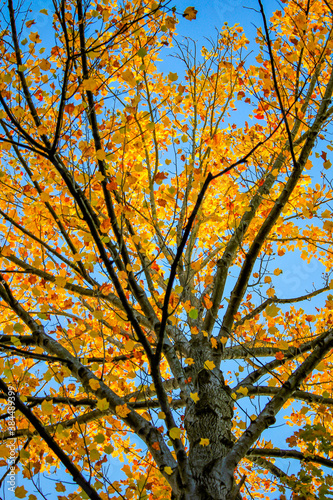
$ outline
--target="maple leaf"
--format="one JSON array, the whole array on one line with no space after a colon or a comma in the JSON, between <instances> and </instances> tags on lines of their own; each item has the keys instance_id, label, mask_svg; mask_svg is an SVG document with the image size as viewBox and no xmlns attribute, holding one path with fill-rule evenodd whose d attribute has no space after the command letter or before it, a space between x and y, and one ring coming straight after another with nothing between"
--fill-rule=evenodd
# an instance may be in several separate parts
<instances>
[{"instance_id":1,"label":"maple leaf","mask_svg":"<svg viewBox=\"0 0 333 500\"><path fill-rule=\"evenodd\" d=\"M124 405L117 405L115 410L117 415L123 418L126 418L127 416L131 411L128 407L127 404L122 404Z\"/></svg>"},{"instance_id":2,"label":"maple leaf","mask_svg":"<svg viewBox=\"0 0 333 500\"><path fill-rule=\"evenodd\" d=\"M15 497L18 498L25 498L28 492L25 490L24 486L19 486L15 488Z\"/></svg>"}]
</instances>

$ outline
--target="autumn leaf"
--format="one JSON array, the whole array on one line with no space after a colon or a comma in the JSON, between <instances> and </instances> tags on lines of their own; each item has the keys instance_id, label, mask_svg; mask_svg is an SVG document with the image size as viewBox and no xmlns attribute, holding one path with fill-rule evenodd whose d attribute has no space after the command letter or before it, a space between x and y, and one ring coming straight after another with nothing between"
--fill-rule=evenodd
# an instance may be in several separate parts
<instances>
[{"instance_id":1,"label":"autumn leaf","mask_svg":"<svg viewBox=\"0 0 333 500\"><path fill-rule=\"evenodd\" d=\"M66 490L66 488L64 484L59 482L57 482L55 486L55 490L58 492L65 492Z\"/></svg>"},{"instance_id":2,"label":"autumn leaf","mask_svg":"<svg viewBox=\"0 0 333 500\"><path fill-rule=\"evenodd\" d=\"M172 475L173 471L171 467L167 466L165 467L164 468L164 472L169 475Z\"/></svg>"},{"instance_id":3,"label":"autumn leaf","mask_svg":"<svg viewBox=\"0 0 333 500\"><path fill-rule=\"evenodd\" d=\"M99 400L96 405L99 410L104 411L108 409L109 407L109 403L106 398L102 398L104 399Z\"/></svg>"},{"instance_id":4,"label":"autumn leaf","mask_svg":"<svg viewBox=\"0 0 333 500\"><path fill-rule=\"evenodd\" d=\"M197 392L195 393L190 393L190 398L196 403L198 402L200 398L199 397Z\"/></svg>"},{"instance_id":5,"label":"autumn leaf","mask_svg":"<svg viewBox=\"0 0 333 500\"><path fill-rule=\"evenodd\" d=\"M98 380L94 379L89 379L89 386L90 386L92 390L97 391L100 387L100 382Z\"/></svg>"},{"instance_id":6,"label":"autumn leaf","mask_svg":"<svg viewBox=\"0 0 333 500\"><path fill-rule=\"evenodd\" d=\"M198 11L193 7L187 7L184 12L183 15L183 17L190 21L196 19L196 15Z\"/></svg>"},{"instance_id":7,"label":"autumn leaf","mask_svg":"<svg viewBox=\"0 0 333 500\"><path fill-rule=\"evenodd\" d=\"M147 55L147 50L144 48L140 48L138 52L137 53L138 56L142 58Z\"/></svg>"},{"instance_id":8,"label":"autumn leaf","mask_svg":"<svg viewBox=\"0 0 333 500\"><path fill-rule=\"evenodd\" d=\"M178 78L178 77L177 73L174 73L170 72L168 76L169 81L172 82L176 81Z\"/></svg>"},{"instance_id":9,"label":"autumn leaf","mask_svg":"<svg viewBox=\"0 0 333 500\"><path fill-rule=\"evenodd\" d=\"M275 296L275 289L272 287L271 287L267 289L266 294L267 296L271 298Z\"/></svg>"},{"instance_id":10,"label":"autumn leaf","mask_svg":"<svg viewBox=\"0 0 333 500\"><path fill-rule=\"evenodd\" d=\"M186 364L190 366L194 364L195 363L193 359L194 358L186 358L184 361Z\"/></svg>"},{"instance_id":11,"label":"autumn leaf","mask_svg":"<svg viewBox=\"0 0 333 500\"><path fill-rule=\"evenodd\" d=\"M83 80L82 85L83 89L87 91L94 91L97 89L98 85L98 83L94 78L90 77L90 78Z\"/></svg>"},{"instance_id":12,"label":"autumn leaf","mask_svg":"<svg viewBox=\"0 0 333 500\"><path fill-rule=\"evenodd\" d=\"M15 497L18 498L25 498L28 492L27 491L24 487L25 486L19 486L15 488Z\"/></svg>"},{"instance_id":13,"label":"autumn leaf","mask_svg":"<svg viewBox=\"0 0 333 500\"><path fill-rule=\"evenodd\" d=\"M100 149L96 151L96 158L97 160L101 160L101 161L105 159L106 157L106 152L101 149Z\"/></svg>"},{"instance_id":14,"label":"autumn leaf","mask_svg":"<svg viewBox=\"0 0 333 500\"><path fill-rule=\"evenodd\" d=\"M272 305L267 306L265 310L267 316L272 317L276 317L280 310L275 304L270 304Z\"/></svg>"},{"instance_id":15,"label":"autumn leaf","mask_svg":"<svg viewBox=\"0 0 333 500\"><path fill-rule=\"evenodd\" d=\"M44 59L39 63L39 67L44 71L48 71L51 67L51 64L48 60Z\"/></svg>"},{"instance_id":16,"label":"autumn leaf","mask_svg":"<svg viewBox=\"0 0 333 500\"><path fill-rule=\"evenodd\" d=\"M118 405L115 410L117 415L123 418L126 418L127 416L131 411L128 407L127 404L122 404L124 405Z\"/></svg>"},{"instance_id":17,"label":"autumn leaf","mask_svg":"<svg viewBox=\"0 0 333 500\"><path fill-rule=\"evenodd\" d=\"M278 340L277 342L277 346L282 349L284 350L288 350L289 348L289 343L287 341L283 340Z\"/></svg>"},{"instance_id":18,"label":"autumn leaf","mask_svg":"<svg viewBox=\"0 0 333 500\"><path fill-rule=\"evenodd\" d=\"M237 389L237 393L239 393L243 395L244 396L246 396L248 393L248 388L246 387L241 387Z\"/></svg>"},{"instance_id":19,"label":"autumn leaf","mask_svg":"<svg viewBox=\"0 0 333 500\"><path fill-rule=\"evenodd\" d=\"M170 438L175 440L176 439L180 439L181 434L181 430L179 428L175 427L174 427L169 430L169 434Z\"/></svg>"},{"instance_id":20,"label":"autumn leaf","mask_svg":"<svg viewBox=\"0 0 333 500\"><path fill-rule=\"evenodd\" d=\"M210 440L207 438L201 438L200 441L200 445L203 446L208 446L210 444Z\"/></svg>"},{"instance_id":21,"label":"autumn leaf","mask_svg":"<svg viewBox=\"0 0 333 500\"><path fill-rule=\"evenodd\" d=\"M213 370L215 367L216 366L213 361L207 360L206 360L204 364L204 368L206 368L208 370Z\"/></svg>"}]
</instances>

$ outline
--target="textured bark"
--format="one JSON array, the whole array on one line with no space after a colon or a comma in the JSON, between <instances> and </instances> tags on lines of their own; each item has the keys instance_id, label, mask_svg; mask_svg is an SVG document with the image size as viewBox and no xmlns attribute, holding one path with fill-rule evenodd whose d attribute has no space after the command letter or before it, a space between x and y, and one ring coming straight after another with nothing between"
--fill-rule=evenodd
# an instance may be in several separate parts
<instances>
[{"instance_id":1,"label":"textured bark","mask_svg":"<svg viewBox=\"0 0 333 500\"><path fill-rule=\"evenodd\" d=\"M210 370L205 368L205 363L209 358L209 352L206 346L198 341L196 348L193 352L196 362L193 366L192 387L193 391L198 394L199 399L196 403L192 399L188 399L185 415L185 426L189 443L189 462L195 486L195 498L202 500L219 500L229 499L233 485L232 475L226 484L210 473L217 460L226 456L233 444L233 439L231 431L233 412L233 404L230 388L226 385L221 371L217 368ZM201 444L201 439L209 439L208 446Z\"/></svg>"}]
</instances>

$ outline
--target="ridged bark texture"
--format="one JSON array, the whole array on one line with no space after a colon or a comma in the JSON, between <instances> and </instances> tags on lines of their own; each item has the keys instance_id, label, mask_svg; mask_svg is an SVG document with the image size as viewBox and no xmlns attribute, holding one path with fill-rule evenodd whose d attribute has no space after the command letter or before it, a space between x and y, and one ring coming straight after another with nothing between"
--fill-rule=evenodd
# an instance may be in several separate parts
<instances>
[{"instance_id":1,"label":"ridged bark texture","mask_svg":"<svg viewBox=\"0 0 333 500\"><path fill-rule=\"evenodd\" d=\"M227 475L228 479L225 484L215 474L211 474L211 470L217 460L225 456L233 445L231 430L233 411L233 402L231 398L229 387L225 385L221 371L216 369L210 370L203 368L196 375L194 382L195 389L198 393L199 399L196 403L190 402L187 408L185 416L185 425L190 445L189 456L190 465L196 486L196 492L195 499L206 500L230 500L230 495L233 488L233 474ZM208 446L200 444L202 438L210 440Z\"/></svg>"}]
</instances>

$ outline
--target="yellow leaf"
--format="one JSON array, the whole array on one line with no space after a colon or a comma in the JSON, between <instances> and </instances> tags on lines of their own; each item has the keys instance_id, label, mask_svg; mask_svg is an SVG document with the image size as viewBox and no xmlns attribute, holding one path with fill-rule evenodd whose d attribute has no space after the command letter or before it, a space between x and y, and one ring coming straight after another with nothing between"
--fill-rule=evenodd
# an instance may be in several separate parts
<instances>
[{"instance_id":1,"label":"yellow leaf","mask_svg":"<svg viewBox=\"0 0 333 500\"><path fill-rule=\"evenodd\" d=\"M277 267L274 271L274 275L278 276L279 275L282 273L282 270L278 268Z\"/></svg>"},{"instance_id":2,"label":"yellow leaf","mask_svg":"<svg viewBox=\"0 0 333 500\"><path fill-rule=\"evenodd\" d=\"M94 310L93 315L96 319L101 320L103 317L103 311L95 311Z\"/></svg>"},{"instance_id":3,"label":"yellow leaf","mask_svg":"<svg viewBox=\"0 0 333 500\"><path fill-rule=\"evenodd\" d=\"M51 414L53 411L53 406L51 402L46 400L44 400L41 405L41 407L43 414Z\"/></svg>"},{"instance_id":4,"label":"yellow leaf","mask_svg":"<svg viewBox=\"0 0 333 500\"><path fill-rule=\"evenodd\" d=\"M245 427L247 427L245 422L241 421L238 423L239 428L243 430L247 428Z\"/></svg>"},{"instance_id":5,"label":"yellow leaf","mask_svg":"<svg viewBox=\"0 0 333 500\"><path fill-rule=\"evenodd\" d=\"M289 348L289 343L284 340L279 340L276 344L276 345L279 349L288 350Z\"/></svg>"},{"instance_id":6,"label":"yellow leaf","mask_svg":"<svg viewBox=\"0 0 333 500\"><path fill-rule=\"evenodd\" d=\"M128 69L122 73L122 79L131 86L134 87L136 84L136 80L132 72Z\"/></svg>"},{"instance_id":7,"label":"yellow leaf","mask_svg":"<svg viewBox=\"0 0 333 500\"><path fill-rule=\"evenodd\" d=\"M164 420L166 416L164 412L162 411L161 410L158 414L158 418L162 420L163 418Z\"/></svg>"},{"instance_id":8,"label":"yellow leaf","mask_svg":"<svg viewBox=\"0 0 333 500\"><path fill-rule=\"evenodd\" d=\"M83 80L82 85L83 89L87 91L94 91L98 87L98 83L91 77L90 78Z\"/></svg>"},{"instance_id":9,"label":"yellow leaf","mask_svg":"<svg viewBox=\"0 0 333 500\"><path fill-rule=\"evenodd\" d=\"M173 82L177 80L178 79L178 75L179 74L175 73L170 72L168 76L169 81Z\"/></svg>"},{"instance_id":10,"label":"yellow leaf","mask_svg":"<svg viewBox=\"0 0 333 500\"><path fill-rule=\"evenodd\" d=\"M272 281L270 276L266 276L264 279L264 282L267 283L271 283L271 281Z\"/></svg>"},{"instance_id":11,"label":"yellow leaf","mask_svg":"<svg viewBox=\"0 0 333 500\"><path fill-rule=\"evenodd\" d=\"M112 140L117 144L119 144L123 142L124 138L124 137L121 133L117 132L115 132L112 137Z\"/></svg>"},{"instance_id":12,"label":"yellow leaf","mask_svg":"<svg viewBox=\"0 0 333 500\"><path fill-rule=\"evenodd\" d=\"M271 387L275 387L277 383L277 380L275 378L271 378L268 382L268 386Z\"/></svg>"},{"instance_id":13,"label":"yellow leaf","mask_svg":"<svg viewBox=\"0 0 333 500\"><path fill-rule=\"evenodd\" d=\"M125 344L125 350L131 352L133 349L136 343L132 340L128 340Z\"/></svg>"},{"instance_id":14,"label":"yellow leaf","mask_svg":"<svg viewBox=\"0 0 333 500\"><path fill-rule=\"evenodd\" d=\"M116 414L121 417L126 418L127 416L131 411L128 407L127 404L123 404L125 405L120 405L116 406Z\"/></svg>"},{"instance_id":15,"label":"yellow leaf","mask_svg":"<svg viewBox=\"0 0 333 500\"><path fill-rule=\"evenodd\" d=\"M100 382L98 380L94 379L90 379L89 382L89 384L92 390L96 391L97 390L100 388Z\"/></svg>"},{"instance_id":16,"label":"yellow leaf","mask_svg":"<svg viewBox=\"0 0 333 500\"><path fill-rule=\"evenodd\" d=\"M27 490L25 490L24 486L20 486L15 488L15 498L25 498L27 493Z\"/></svg>"},{"instance_id":17,"label":"yellow leaf","mask_svg":"<svg viewBox=\"0 0 333 500\"><path fill-rule=\"evenodd\" d=\"M29 36L29 38L32 42L36 43L40 43L41 41L40 37L39 36L38 32L31 32Z\"/></svg>"},{"instance_id":18,"label":"yellow leaf","mask_svg":"<svg viewBox=\"0 0 333 500\"><path fill-rule=\"evenodd\" d=\"M208 438L201 438L200 443L200 445L204 446L208 446L210 442Z\"/></svg>"},{"instance_id":19,"label":"yellow leaf","mask_svg":"<svg viewBox=\"0 0 333 500\"><path fill-rule=\"evenodd\" d=\"M164 472L169 475L171 475L173 472L171 468L172 467L167 466L165 467L164 468Z\"/></svg>"},{"instance_id":20,"label":"yellow leaf","mask_svg":"<svg viewBox=\"0 0 333 500\"><path fill-rule=\"evenodd\" d=\"M65 278L61 276L57 276L55 280L55 282L57 286L62 288L63 287L66 285L66 278Z\"/></svg>"},{"instance_id":21,"label":"yellow leaf","mask_svg":"<svg viewBox=\"0 0 333 500\"><path fill-rule=\"evenodd\" d=\"M331 232L333 231L333 222L329 220L326 220L323 225L323 228L328 231Z\"/></svg>"},{"instance_id":22,"label":"yellow leaf","mask_svg":"<svg viewBox=\"0 0 333 500\"><path fill-rule=\"evenodd\" d=\"M265 310L267 316L272 317L276 317L280 310L275 304L270 304L272 305L267 306Z\"/></svg>"},{"instance_id":23,"label":"yellow leaf","mask_svg":"<svg viewBox=\"0 0 333 500\"><path fill-rule=\"evenodd\" d=\"M187 358L186 357L185 362L187 365L191 365L195 363L194 362L193 358Z\"/></svg>"},{"instance_id":24,"label":"yellow leaf","mask_svg":"<svg viewBox=\"0 0 333 500\"><path fill-rule=\"evenodd\" d=\"M199 397L197 392L195 393L190 393L190 398L196 403L198 402L200 398Z\"/></svg>"},{"instance_id":25,"label":"yellow leaf","mask_svg":"<svg viewBox=\"0 0 333 500\"><path fill-rule=\"evenodd\" d=\"M221 343L226 344L228 340L228 337L224 337L224 336L220 338L221 342Z\"/></svg>"},{"instance_id":26,"label":"yellow leaf","mask_svg":"<svg viewBox=\"0 0 333 500\"><path fill-rule=\"evenodd\" d=\"M215 367L216 366L213 361L207 360L204 364L204 368L208 369L209 370L213 370Z\"/></svg>"},{"instance_id":27,"label":"yellow leaf","mask_svg":"<svg viewBox=\"0 0 333 500\"><path fill-rule=\"evenodd\" d=\"M266 292L267 296L271 298L275 296L275 289L273 287L269 287L271 288L268 288Z\"/></svg>"},{"instance_id":28,"label":"yellow leaf","mask_svg":"<svg viewBox=\"0 0 333 500\"><path fill-rule=\"evenodd\" d=\"M44 71L48 71L51 67L51 63L47 60L46 59L42 59L40 63L39 64L39 68Z\"/></svg>"},{"instance_id":29,"label":"yellow leaf","mask_svg":"<svg viewBox=\"0 0 333 500\"><path fill-rule=\"evenodd\" d=\"M106 152L101 149L100 149L96 151L96 156L97 160L101 160L101 161L105 159L106 157Z\"/></svg>"},{"instance_id":30,"label":"yellow leaf","mask_svg":"<svg viewBox=\"0 0 333 500\"><path fill-rule=\"evenodd\" d=\"M331 218L331 211L327 209L323 212L322 211L321 217L325 219L330 218Z\"/></svg>"},{"instance_id":31,"label":"yellow leaf","mask_svg":"<svg viewBox=\"0 0 333 500\"><path fill-rule=\"evenodd\" d=\"M179 428L175 427L174 427L169 430L169 435L171 439L176 440L174 439L179 439L181 435L181 430Z\"/></svg>"},{"instance_id":32,"label":"yellow leaf","mask_svg":"<svg viewBox=\"0 0 333 500\"><path fill-rule=\"evenodd\" d=\"M211 337L211 343L213 348L217 349L218 343L217 345L217 341L215 337Z\"/></svg>"},{"instance_id":33,"label":"yellow leaf","mask_svg":"<svg viewBox=\"0 0 333 500\"><path fill-rule=\"evenodd\" d=\"M102 398L104 399L98 401L96 406L99 410L104 411L108 409L109 407L109 403L106 398Z\"/></svg>"},{"instance_id":34,"label":"yellow leaf","mask_svg":"<svg viewBox=\"0 0 333 500\"><path fill-rule=\"evenodd\" d=\"M241 387L237 389L237 392L245 396L248 394L248 388L246 387Z\"/></svg>"}]
</instances>

